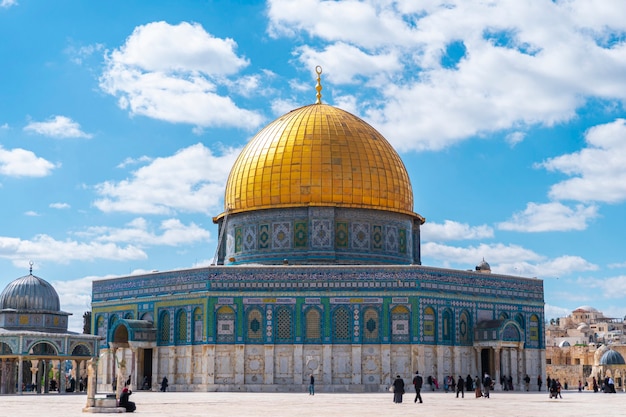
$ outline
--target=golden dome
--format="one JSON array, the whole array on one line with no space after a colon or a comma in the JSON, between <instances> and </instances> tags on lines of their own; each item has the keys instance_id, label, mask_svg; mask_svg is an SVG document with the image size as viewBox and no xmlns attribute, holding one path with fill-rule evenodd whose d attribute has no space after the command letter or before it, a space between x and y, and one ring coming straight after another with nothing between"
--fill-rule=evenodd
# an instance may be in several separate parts
<instances>
[{"instance_id":1,"label":"golden dome","mask_svg":"<svg viewBox=\"0 0 626 417\"><path fill-rule=\"evenodd\" d=\"M272 122L259 132L245 147L234 164L227 181L224 204L228 214L266 209L311 206L329 206L385 210L412 215L423 221L422 217L413 212L413 195L410 180L404 164L395 150L381 134L363 120L341 109L320 103L295 109Z\"/></svg>"}]
</instances>

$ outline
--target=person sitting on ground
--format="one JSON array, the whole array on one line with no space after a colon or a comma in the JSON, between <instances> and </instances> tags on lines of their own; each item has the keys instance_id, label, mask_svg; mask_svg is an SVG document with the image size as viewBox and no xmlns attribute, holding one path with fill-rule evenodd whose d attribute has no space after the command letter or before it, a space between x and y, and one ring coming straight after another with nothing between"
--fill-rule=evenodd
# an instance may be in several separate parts
<instances>
[{"instance_id":1,"label":"person sitting on ground","mask_svg":"<svg viewBox=\"0 0 626 417\"><path fill-rule=\"evenodd\" d=\"M129 398L132 393L133 392L128 389L128 387L124 387L120 396L119 405L121 407L125 408L127 413L128 412L133 412L136 410L136 406L134 402L129 401Z\"/></svg>"}]
</instances>

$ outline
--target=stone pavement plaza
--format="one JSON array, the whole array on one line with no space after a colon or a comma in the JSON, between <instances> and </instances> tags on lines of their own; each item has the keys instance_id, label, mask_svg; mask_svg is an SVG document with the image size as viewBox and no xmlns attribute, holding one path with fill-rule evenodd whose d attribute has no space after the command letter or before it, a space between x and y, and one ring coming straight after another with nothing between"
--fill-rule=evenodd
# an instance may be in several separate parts
<instances>
[{"instance_id":1,"label":"stone pavement plaza","mask_svg":"<svg viewBox=\"0 0 626 417\"><path fill-rule=\"evenodd\" d=\"M531 416L554 417L584 417L625 415L626 393L610 394L570 391L564 393L563 399L549 400L547 392L494 392L491 399L475 398L473 394L457 399L453 393L427 392L423 394L424 404L413 404L414 393L411 389L405 396L403 404L393 404L391 393L362 394L322 393L310 396L306 393L187 393L134 392L130 399L136 402L138 410L133 414L146 417L159 416L182 416L186 417L207 416L315 417L354 416L398 417L417 416L437 417L441 416L484 417L492 416L497 417ZM49 395L0 395L0 417L66 417L95 415L81 412L87 400L85 394Z\"/></svg>"}]
</instances>

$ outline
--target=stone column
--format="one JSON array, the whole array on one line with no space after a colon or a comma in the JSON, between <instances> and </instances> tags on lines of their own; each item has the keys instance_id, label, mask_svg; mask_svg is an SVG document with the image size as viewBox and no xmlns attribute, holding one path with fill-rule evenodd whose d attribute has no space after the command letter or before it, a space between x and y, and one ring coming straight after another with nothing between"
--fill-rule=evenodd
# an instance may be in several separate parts
<instances>
[{"instance_id":1,"label":"stone column","mask_svg":"<svg viewBox=\"0 0 626 417\"><path fill-rule=\"evenodd\" d=\"M381 344L380 349L381 347L381 369L382 373L381 378L381 382L387 386L392 385L391 366L391 344Z\"/></svg>"},{"instance_id":2,"label":"stone column","mask_svg":"<svg viewBox=\"0 0 626 417\"><path fill-rule=\"evenodd\" d=\"M210 345L206 347L206 384L211 385L215 384L215 345Z\"/></svg>"},{"instance_id":3,"label":"stone column","mask_svg":"<svg viewBox=\"0 0 626 417\"><path fill-rule=\"evenodd\" d=\"M322 369L322 378L323 384L330 388L332 387L332 381L333 383L332 374L333 370L332 365L332 345L328 344L324 344L322 347L322 354L323 358Z\"/></svg>"},{"instance_id":4,"label":"stone column","mask_svg":"<svg viewBox=\"0 0 626 417\"><path fill-rule=\"evenodd\" d=\"M59 394L65 394L66 392L66 378L65 373L63 368L62 370L62 362L63 361L59 360L58 367L58 381L57 385ZM51 367L53 366L51 363Z\"/></svg>"},{"instance_id":5,"label":"stone column","mask_svg":"<svg viewBox=\"0 0 626 417\"><path fill-rule=\"evenodd\" d=\"M501 364L501 348L499 347L495 347L494 349L493 347L494 357L494 361L495 375L491 376L495 379L495 384L500 384L500 389L504 388L501 386L500 382L500 378L501 374L500 370Z\"/></svg>"},{"instance_id":6,"label":"stone column","mask_svg":"<svg viewBox=\"0 0 626 417\"><path fill-rule=\"evenodd\" d=\"M264 383L271 386L274 382L274 345L265 345L264 348L265 360L264 379Z\"/></svg>"},{"instance_id":7,"label":"stone column","mask_svg":"<svg viewBox=\"0 0 626 417\"><path fill-rule=\"evenodd\" d=\"M245 345L241 344L237 344L235 347L235 361L234 365L235 367L235 371L234 380L235 384L242 385L245 383Z\"/></svg>"},{"instance_id":8,"label":"stone column","mask_svg":"<svg viewBox=\"0 0 626 417\"><path fill-rule=\"evenodd\" d=\"M511 374L513 381L514 389L518 390L522 390L520 385L522 376L520 377L518 361L517 348L510 348L511 370Z\"/></svg>"},{"instance_id":9,"label":"stone column","mask_svg":"<svg viewBox=\"0 0 626 417\"><path fill-rule=\"evenodd\" d=\"M479 347L475 347L475 369L474 376L478 376L478 377L482 378L481 371L481 348Z\"/></svg>"},{"instance_id":10,"label":"stone column","mask_svg":"<svg viewBox=\"0 0 626 417\"><path fill-rule=\"evenodd\" d=\"M18 393L21 394L23 393L22 384L23 386L23 357L19 355L18 360L18 385L17 383L18 389Z\"/></svg>"},{"instance_id":11,"label":"stone column","mask_svg":"<svg viewBox=\"0 0 626 417\"><path fill-rule=\"evenodd\" d=\"M294 346L293 359L293 377L295 385L301 385L304 383L303 372L303 360L304 362L303 353L303 345L299 344Z\"/></svg>"},{"instance_id":12,"label":"stone column","mask_svg":"<svg viewBox=\"0 0 626 417\"><path fill-rule=\"evenodd\" d=\"M86 389L87 393L87 399L86 408L95 407L95 398L97 382L97 372L96 370L97 358L91 358L87 363L87 385Z\"/></svg>"},{"instance_id":13,"label":"stone column","mask_svg":"<svg viewBox=\"0 0 626 417\"><path fill-rule=\"evenodd\" d=\"M49 393L49 380L48 369L50 365L46 359L41 362L42 366L43 378L44 382L43 391L45 394Z\"/></svg>"},{"instance_id":14,"label":"stone column","mask_svg":"<svg viewBox=\"0 0 626 417\"><path fill-rule=\"evenodd\" d=\"M358 385L362 384L362 345L352 345L352 356L351 360L352 364L352 384Z\"/></svg>"},{"instance_id":15,"label":"stone column","mask_svg":"<svg viewBox=\"0 0 626 417\"><path fill-rule=\"evenodd\" d=\"M151 391L160 390L159 370L160 372L159 365L159 347L155 346L153 349L152 360L152 374L150 383L151 387Z\"/></svg>"},{"instance_id":16,"label":"stone column","mask_svg":"<svg viewBox=\"0 0 626 417\"><path fill-rule=\"evenodd\" d=\"M1 374L0 381L0 394L6 394L8 393L7 388L8 387L7 374L5 367L5 361L4 359L0 359L0 370Z\"/></svg>"}]
</instances>

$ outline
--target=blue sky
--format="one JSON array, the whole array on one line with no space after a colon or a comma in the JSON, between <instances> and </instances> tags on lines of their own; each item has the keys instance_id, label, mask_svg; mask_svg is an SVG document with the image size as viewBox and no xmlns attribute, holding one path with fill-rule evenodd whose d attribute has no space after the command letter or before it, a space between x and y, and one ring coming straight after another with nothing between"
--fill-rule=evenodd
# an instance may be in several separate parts
<instances>
[{"instance_id":1,"label":"blue sky","mask_svg":"<svg viewBox=\"0 0 626 417\"><path fill-rule=\"evenodd\" d=\"M315 66L322 65L323 101L358 115L378 129L401 154L412 180L416 212L427 218L422 235L422 262L429 266L472 269L484 258L495 272L544 279L547 318L561 316L581 305L592 305L612 317L626 315L626 2L620 1L387 1L96 1L59 1L0 0L0 259L0 286L26 274L32 260L35 274L51 282L60 294L62 309L73 313L70 328L80 330L82 312L89 309L92 279L208 265L214 255L217 230L211 219L222 211L224 184L236 155L257 130L289 110L315 102Z\"/></svg>"}]
</instances>

